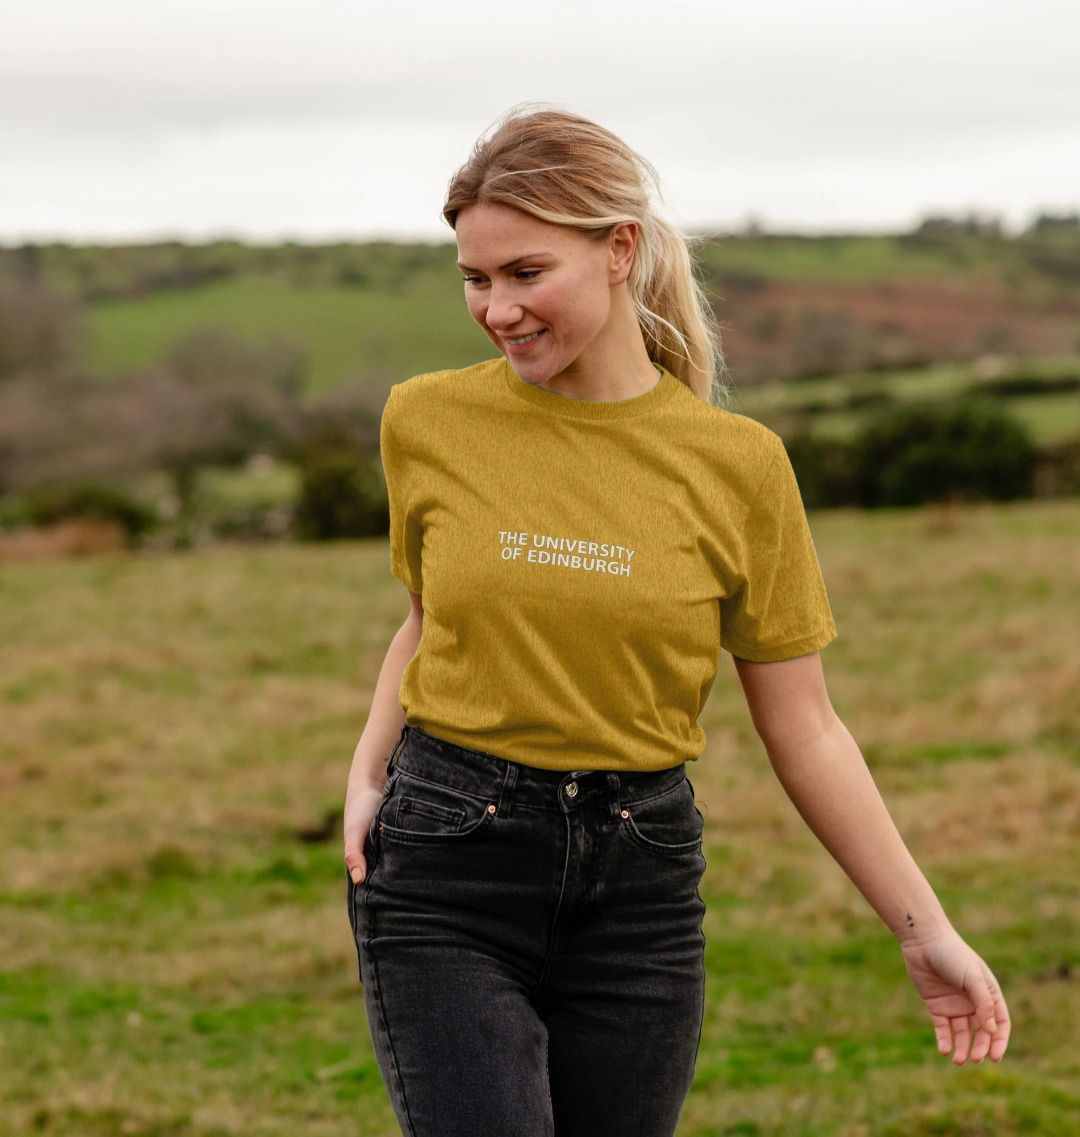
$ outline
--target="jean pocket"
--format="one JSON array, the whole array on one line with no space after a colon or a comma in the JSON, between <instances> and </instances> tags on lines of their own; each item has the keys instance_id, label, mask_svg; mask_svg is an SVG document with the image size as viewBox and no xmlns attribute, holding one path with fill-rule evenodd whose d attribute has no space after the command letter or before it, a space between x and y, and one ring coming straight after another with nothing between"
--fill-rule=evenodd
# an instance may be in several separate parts
<instances>
[{"instance_id":1,"label":"jean pocket","mask_svg":"<svg viewBox=\"0 0 1080 1137\"><path fill-rule=\"evenodd\" d=\"M379 839L410 843L425 843L460 839L476 831L488 823L495 814L495 803L467 794L453 788L403 773L395 785L392 798L384 803L385 808L381 810L377 829Z\"/></svg>"},{"instance_id":2,"label":"jean pocket","mask_svg":"<svg viewBox=\"0 0 1080 1137\"><path fill-rule=\"evenodd\" d=\"M688 780L683 780L674 788L656 797L625 806L622 811L620 831L629 842L646 852L663 857L675 857L696 853L701 849L704 819L695 802L694 792Z\"/></svg>"}]
</instances>

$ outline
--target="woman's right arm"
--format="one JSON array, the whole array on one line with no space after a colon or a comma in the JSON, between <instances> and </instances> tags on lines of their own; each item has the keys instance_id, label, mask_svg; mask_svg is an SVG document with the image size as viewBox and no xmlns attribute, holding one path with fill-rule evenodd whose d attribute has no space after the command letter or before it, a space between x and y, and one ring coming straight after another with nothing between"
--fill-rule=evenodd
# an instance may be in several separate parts
<instances>
[{"instance_id":1,"label":"woman's right arm","mask_svg":"<svg viewBox=\"0 0 1080 1137\"><path fill-rule=\"evenodd\" d=\"M423 616L421 595L410 592L411 610L389 645L377 680L368 718L355 749L349 774L344 812L344 859L354 883L362 882L366 873L366 862L363 854L364 840L381 800L386 773L386 759L401 733L405 720L399 701L400 685L404 668L414 655L420 640Z\"/></svg>"}]
</instances>

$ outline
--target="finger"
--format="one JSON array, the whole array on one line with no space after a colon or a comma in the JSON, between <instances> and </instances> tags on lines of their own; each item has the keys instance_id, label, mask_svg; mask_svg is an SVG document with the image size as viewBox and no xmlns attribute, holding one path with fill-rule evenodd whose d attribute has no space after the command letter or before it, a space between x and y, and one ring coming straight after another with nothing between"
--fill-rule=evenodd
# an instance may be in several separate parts
<instances>
[{"instance_id":1,"label":"finger","mask_svg":"<svg viewBox=\"0 0 1080 1137\"><path fill-rule=\"evenodd\" d=\"M976 1064L980 1064L988 1054L994 1035L984 1026L978 1026L975 1031L974 1037L970 1053L970 1060Z\"/></svg>"},{"instance_id":2,"label":"finger","mask_svg":"<svg viewBox=\"0 0 1080 1137\"><path fill-rule=\"evenodd\" d=\"M997 1025L995 1017L996 1007L995 993L991 990L992 980L988 969L984 965L970 972L970 980L963 985L974 1006L974 1018L977 1029L983 1029L991 1035L996 1032Z\"/></svg>"},{"instance_id":3,"label":"finger","mask_svg":"<svg viewBox=\"0 0 1080 1137\"><path fill-rule=\"evenodd\" d=\"M953 1062L957 1065L962 1065L967 1061L970 1050L972 1033L970 1023L967 1016L951 1019L954 1041Z\"/></svg>"},{"instance_id":4,"label":"finger","mask_svg":"<svg viewBox=\"0 0 1080 1137\"><path fill-rule=\"evenodd\" d=\"M952 1048L952 1031L948 1020L945 1016L931 1015L939 1052L944 1055L949 1054Z\"/></svg>"},{"instance_id":5,"label":"finger","mask_svg":"<svg viewBox=\"0 0 1080 1137\"><path fill-rule=\"evenodd\" d=\"M358 884L362 882L366 874L366 861L362 853L351 847L346 847L344 859L353 884Z\"/></svg>"},{"instance_id":6,"label":"finger","mask_svg":"<svg viewBox=\"0 0 1080 1137\"><path fill-rule=\"evenodd\" d=\"M976 1021L978 1025L972 1059L980 1062L988 1053L992 1061L1000 1061L1006 1050L1011 1029L1008 1009L996 978L983 962L978 976L974 976L969 986L970 995L976 1002Z\"/></svg>"},{"instance_id":7,"label":"finger","mask_svg":"<svg viewBox=\"0 0 1080 1137\"><path fill-rule=\"evenodd\" d=\"M995 1009L995 1016L997 1027L992 1039L989 1052L989 1056L992 1061L999 1062L1004 1055L1008 1046L1011 1034L1011 1020L1008 1009L1003 996L999 993L996 1000Z\"/></svg>"}]
</instances>

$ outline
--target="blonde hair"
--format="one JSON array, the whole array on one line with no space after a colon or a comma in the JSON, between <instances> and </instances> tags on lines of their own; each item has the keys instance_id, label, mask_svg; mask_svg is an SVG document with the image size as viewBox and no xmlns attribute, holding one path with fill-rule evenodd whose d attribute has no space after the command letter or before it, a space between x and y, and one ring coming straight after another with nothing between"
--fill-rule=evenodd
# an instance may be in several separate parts
<instances>
[{"instance_id":1,"label":"blonde hair","mask_svg":"<svg viewBox=\"0 0 1080 1137\"><path fill-rule=\"evenodd\" d=\"M654 212L650 190L659 199L659 179L654 168L613 133L586 118L562 110L521 106L509 110L474 146L471 156L450 181L442 215L453 229L459 212L470 205L488 201L514 207L544 221L574 228L602 240L618 223L635 222L639 230L634 262L627 283L650 359L666 368L703 399L715 405L726 405L728 389L719 328L694 268L689 240Z\"/></svg>"}]
</instances>

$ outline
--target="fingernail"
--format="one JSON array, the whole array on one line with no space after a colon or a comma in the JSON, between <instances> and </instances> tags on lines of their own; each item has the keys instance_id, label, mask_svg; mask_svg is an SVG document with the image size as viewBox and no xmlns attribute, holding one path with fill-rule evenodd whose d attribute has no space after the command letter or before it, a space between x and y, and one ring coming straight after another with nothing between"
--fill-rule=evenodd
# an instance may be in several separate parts
<instances>
[{"instance_id":1,"label":"fingernail","mask_svg":"<svg viewBox=\"0 0 1080 1137\"><path fill-rule=\"evenodd\" d=\"M985 1028L989 1033L995 1033L997 1029L996 1019L991 1018L986 1021Z\"/></svg>"},{"instance_id":2,"label":"fingernail","mask_svg":"<svg viewBox=\"0 0 1080 1137\"><path fill-rule=\"evenodd\" d=\"M356 884L361 883L363 879L363 875L362 871L357 869L353 871L351 875L353 883Z\"/></svg>"}]
</instances>

